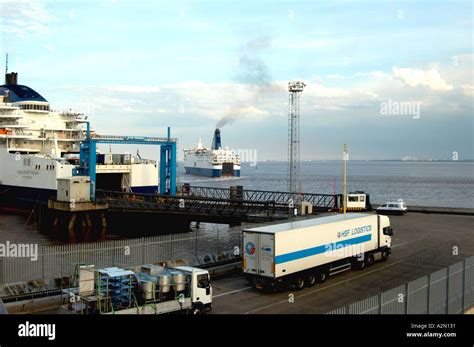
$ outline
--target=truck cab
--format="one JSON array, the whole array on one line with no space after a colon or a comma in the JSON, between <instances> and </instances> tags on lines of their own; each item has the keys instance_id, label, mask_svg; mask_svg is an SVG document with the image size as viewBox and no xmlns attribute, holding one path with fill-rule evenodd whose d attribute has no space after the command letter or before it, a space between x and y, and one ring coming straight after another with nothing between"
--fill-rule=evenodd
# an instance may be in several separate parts
<instances>
[{"instance_id":1,"label":"truck cab","mask_svg":"<svg viewBox=\"0 0 474 347\"><path fill-rule=\"evenodd\" d=\"M379 216L380 230L382 231L380 234L380 248L384 248L388 250L390 250L391 249L393 230L391 226L390 227L390 222L389 217L381 215Z\"/></svg>"},{"instance_id":2,"label":"truck cab","mask_svg":"<svg viewBox=\"0 0 474 347\"><path fill-rule=\"evenodd\" d=\"M209 274L207 270L192 267L184 266L174 268L183 272L188 276L190 283L191 293L191 297L193 308L193 313L199 313L209 311L212 309L212 287Z\"/></svg>"}]
</instances>

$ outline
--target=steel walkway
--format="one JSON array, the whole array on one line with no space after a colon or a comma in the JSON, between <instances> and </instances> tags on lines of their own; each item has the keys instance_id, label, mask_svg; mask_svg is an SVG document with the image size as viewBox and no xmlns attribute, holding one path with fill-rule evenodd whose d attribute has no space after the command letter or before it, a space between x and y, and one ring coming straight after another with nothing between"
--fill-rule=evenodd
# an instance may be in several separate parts
<instances>
[{"instance_id":1,"label":"steel walkway","mask_svg":"<svg viewBox=\"0 0 474 347\"><path fill-rule=\"evenodd\" d=\"M305 193L298 194L298 195L287 192L273 191L251 190L231 188L216 188L196 186L189 186L187 192L182 194L185 196L192 197L201 197L217 199L241 200L252 202L258 202L273 201L276 207L284 207L289 208L291 203L296 204L297 201L305 201L311 203L316 211L326 211L336 209L342 207L342 194L327 194Z\"/></svg>"},{"instance_id":2,"label":"steel walkway","mask_svg":"<svg viewBox=\"0 0 474 347\"><path fill-rule=\"evenodd\" d=\"M164 214L171 215L181 215L185 218L195 221L201 221L221 223L226 222L236 222L260 220L270 220L287 218L289 213L288 208L283 208L270 200L265 201L249 200L239 200L211 197L185 196L172 196L149 194L141 194L117 192L97 190L97 201L107 203L111 211Z\"/></svg>"}]
</instances>

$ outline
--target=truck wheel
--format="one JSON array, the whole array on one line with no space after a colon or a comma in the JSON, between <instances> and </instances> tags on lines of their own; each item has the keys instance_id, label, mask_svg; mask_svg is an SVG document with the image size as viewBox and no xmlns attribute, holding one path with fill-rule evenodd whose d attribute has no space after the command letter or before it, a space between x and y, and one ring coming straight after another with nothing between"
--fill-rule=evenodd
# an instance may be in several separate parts
<instances>
[{"instance_id":1,"label":"truck wheel","mask_svg":"<svg viewBox=\"0 0 474 347\"><path fill-rule=\"evenodd\" d=\"M383 261L387 261L390 254L388 251L383 251L381 256L381 260Z\"/></svg>"},{"instance_id":2,"label":"truck wheel","mask_svg":"<svg viewBox=\"0 0 474 347\"><path fill-rule=\"evenodd\" d=\"M366 258L366 263L367 267L368 267L374 264L374 258L373 254L369 254L371 255L367 255Z\"/></svg>"},{"instance_id":3,"label":"truck wheel","mask_svg":"<svg viewBox=\"0 0 474 347\"><path fill-rule=\"evenodd\" d=\"M192 314L195 315L201 315L202 313L202 309L199 307L194 307L192 310Z\"/></svg>"},{"instance_id":4,"label":"truck wheel","mask_svg":"<svg viewBox=\"0 0 474 347\"><path fill-rule=\"evenodd\" d=\"M329 273L325 270L324 270L316 273L316 282L319 283L323 283L327 280L328 274Z\"/></svg>"},{"instance_id":5,"label":"truck wheel","mask_svg":"<svg viewBox=\"0 0 474 347\"><path fill-rule=\"evenodd\" d=\"M353 263L354 269L361 270L365 269L366 265L366 258L365 255L363 260L358 260L358 257L354 258Z\"/></svg>"},{"instance_id":6,"label":"truck wheel","mask_svg":"<svg viewBox=\"0 0 474 347\"><path fill-rule=\"evenodd\" d=\"M308 274L305 281L307 287L311 287L315 285L316 283L316 276L313 274Z\"/></svg>"},{"instance_id":7,"label":"truck wheel","mask_svg":"<svg viewBox=\"0 0 474 347\"><path fill-rule=\"evenodd\" d=\"M296 290L302 290L305 286L305 281L304 277L300 276L299 275L294 283L294 285Z\"/></svg>"}]
</instances>

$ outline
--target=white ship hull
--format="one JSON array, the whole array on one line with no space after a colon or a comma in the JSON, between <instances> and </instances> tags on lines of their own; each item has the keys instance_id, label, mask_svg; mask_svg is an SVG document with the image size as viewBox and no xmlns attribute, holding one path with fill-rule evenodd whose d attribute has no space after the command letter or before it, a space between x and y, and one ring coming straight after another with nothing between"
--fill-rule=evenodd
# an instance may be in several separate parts
<instances>
[{"instance_id":1,"label":"white ship hull","mask_svg":"<svg viewBox=\"0 0 474 347\"><path fill-rule=\"evenodd\" d=\"M56 196L58 178L70 177L75 166L71 164L64 164L52 159L38 155L9 153L6 149L0 149L0 207L14 209L24 209L32 207L35 203L46 203L48 199ZM97 165L98 189L113 190L126 190L138 193L156 193L158 189L158 169L156 163L148 164L110 165ZM99 182L115 182L115 186L101 186Z\"/></svg>"},{"instance_id":2,"label":"white ship hull","mask_svg":"<svg viewBox=\"0 0 474 347\"><path fill-rule=\"evenodd\" d=\"M184 166L185 170L187 174L210 177L220 177L224 175L231 176L240 177L240 164L231 163L215 164L212 163L212 153L188 153L185 155ZM227 174L225 166L229 168ZM230 166L232 167L230 170Z\"/></svg>"}]
</instances>

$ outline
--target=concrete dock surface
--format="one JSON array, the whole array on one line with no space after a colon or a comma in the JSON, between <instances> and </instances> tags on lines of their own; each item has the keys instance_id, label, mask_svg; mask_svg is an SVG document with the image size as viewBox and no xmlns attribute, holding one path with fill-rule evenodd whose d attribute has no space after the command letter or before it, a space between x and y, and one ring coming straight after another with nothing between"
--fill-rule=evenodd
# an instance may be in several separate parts
<instances>
[{"instance_id":1,"label":"concrete dock surface","mask_svg":"<svg viewBox=\"0 0 474 347\"><path fill-rule=\"evenodd\" d=\"M460 261L474 254L474 216L464 215L430 214L412 212L402 216L389 216L394 232L392 254L386 262L376 262L373 266L361 271L347 271L331 277L324 283L298 291L289 291L274 293L264 293L246 285L242 275L213 280L213 309L210 314L321 314L372 296L401 285ZM6 305L9 313L47 313L51 314L64 313L59 307L61 303L59 296L41 299L36 299L28 303L12 303Z\"/></svg>"}]
</instances>

